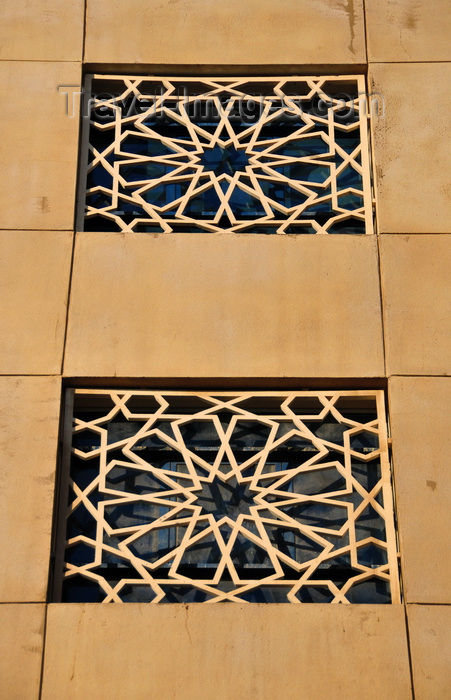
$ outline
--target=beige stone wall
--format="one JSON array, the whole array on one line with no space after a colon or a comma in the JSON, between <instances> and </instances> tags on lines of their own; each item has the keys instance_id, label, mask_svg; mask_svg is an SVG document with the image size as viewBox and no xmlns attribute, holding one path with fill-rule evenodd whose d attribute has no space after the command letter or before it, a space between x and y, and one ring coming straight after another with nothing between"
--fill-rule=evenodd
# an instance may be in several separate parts
<instances>
[{"instance_id":1,"label":"beige stone wall","mask_svg":"<svg viewBox=\"0 0 451 700\"><path fill-rule=\"evenodd\" d=\"M4 0L0 25L0 161L0 419L2 524L0 606L2 633L0 697L32 700L144 698L148 700L230 700L412 698L434 700L451 696L449 641L451 592L450 533L451 274L450 96L451 14L449 1L287 0L281 4L262 0L163 0L159 2L95 0ZM400 606L172 606L46 604L62 382L107 380L112 377L170 384L213 380L225 387L234 382L256 386L329 382L388 385L404 599ZM74 234L79 125L77 98L73 117L62 86L80 86L83 69L192 73L247 74L368 72L370 90L382 98L371 124L378 236L284 237L221 235Z\"/></svg>"}]
</instances>

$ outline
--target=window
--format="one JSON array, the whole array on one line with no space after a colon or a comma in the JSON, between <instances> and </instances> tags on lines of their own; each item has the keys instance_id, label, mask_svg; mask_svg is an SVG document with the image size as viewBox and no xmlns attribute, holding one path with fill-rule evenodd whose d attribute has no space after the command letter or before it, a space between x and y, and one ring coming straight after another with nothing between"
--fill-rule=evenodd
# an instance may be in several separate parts
<instances>
[{"instance_id":1,"label":"window","mask_svg":"<svg viewBox=\"0 0 451 700\"><path fill-rule=\"evenodd\" d=\"M373 233L368 138L367 109L364 77L351 76L252 78L173 78L106 76L87 76L84 126L85 160L82 169L78 229L85 230L167 233L174 232L221 232L276 234L356 234Z\"/></svg>"},{"instance_id":2,"label":"window","mask_svg":"<svg viewBox=\"0 0 451 700\"><path fill-rule=\"evenodd\" d=\"M398 570L383 391L222 392L209 393L78 389L69 391L60 501L54 599L66 601L119 602L284 602L387 603L400 601Z\"/></svg>"}]
</instances>

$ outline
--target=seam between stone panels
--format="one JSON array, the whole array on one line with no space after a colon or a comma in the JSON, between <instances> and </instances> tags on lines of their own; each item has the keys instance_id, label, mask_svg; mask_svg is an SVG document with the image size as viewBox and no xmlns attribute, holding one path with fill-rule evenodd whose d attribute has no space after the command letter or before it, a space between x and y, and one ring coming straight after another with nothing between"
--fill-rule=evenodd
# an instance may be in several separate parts
<instances>
[{"instance_id":1,"label":"seam between stone panels","mask_svg":"<svg viewBox=\"0 0 451 700\"><path fill-rule=\"evenodd\" d=\"M405 627L406 629L406 637L408 656L411 686L412 700L415 700L415 693L413 672L413 668L411 650L410 633L409 628L409 624L407 610L407 606L408 605L404 604Z\"/></svg>"},{"instance_id":2,"label":"seam between stone panels","mask_svg":"<svg viewBox=\"0 0 451 700\"><path fill-rule=\"evenodd\" d=\"M64 228L40 228L32 227L34 228L16 227L4 227L0 228L0 232L5 231L28 231L37 233L56 232L72 232L72 230L66 227Z\"/></svg>"},{"instance_id":3,"label":"seam between stone panels","mask_svg":"<svg viewBox=\"0 0 451 700\"><path fill-rule=\"evenodd\" d=\"M387 375L387 380L391 377L396 377L417 378L432 378L451 379L451 374L435 374L407 373L394 373Z\"/></svg>"},{"instance_id":4,"label":"seam between stone panels","mask_svg":"<svg viewBox=\"0 0 451 700\"><path fill-rule=\"evenodd\" d=\"M45 652L46 644L47 622L48 608L48 604L46 604L45 607L43 633L42 655L41 660L40 677L38 698L40 699L42 697L43 681L44 672Z\"/></svg>"},{"instance_id":5,"label":"seam between stone panels","mask_svg":"<svg viewBox=\"0 0 451 700\"><path fill-rule=\"evenodd\" d=\"M0 606L3 605L47 605L46 601L41 600L21 601L16 601L12 600L10 601L0 601Z\"/></svg>"},{"instance_id":6,"label":"seam between stone panels","mask_svg":"<svg viewBox=\"0 0 451 700\"><path fill-rule=\"evenodd\" d=\"M404 601L405 606L412 606L429 607L434 606L441 607L446 606L450 607L451 606L451 602L447 603L427 602L412 602Z\"/></svg>"},{"instance_id":7,"label":"seam between stone panels","mask_svg":"<svg viewBox=\"0 0 451 700\"><path fill-rule=\"evenodd\" d=\"M20 62L25 63L33 63L31 62L38 63L81 63L80 58L68 59L60 59L62 60L54 59L26 59L28 58L22 59L12 59L4 58L0 60L0 63L9 63L13 62L18 63Z\"/></svg>"},{"instance_id":8,"label":"seam between stone panels","mask_svg":"<svg viewBox=\"0 0 451 700\"><path fill-rule=\"evenodd\" d=\"M405 604L405 593L404 558L402 537L401 533L398 500L397 476L396 459L395 450L393 444L393 429L391 417L391 411L390 390L388 385L385 394L385 398L387 410L387 419L389 442L389 463L393 497L393 506L398 562L397 561L402 604Z\"/></svg>"},{"instance_id":9,"label":"seam between stone panels","mask_svg":"<svg viewBox=\"0 0 451 700\"><path fill-rule=\"evenodd\" d=\"M0 377L31 377L29 378L36 377L36 378L43 377L62 377L61 373L15 373L1 372Z\"/></svg>"},{"instance_id":10,"label":"seam between stone panels","mask_svg":"<svg viewBox=\"0 0 451 700\"><path fill-rule=\"evenodd\" d=\"M424 236L429 238L435 236L451 236L451 231L446 231L438 232L440 231L432 232L423 232L425 231L417 232L406 232L404 231L390 232L382 232L379 234L381 237L396 236L403 236L409 238L419 236Z\"/></svg>"},{"instance_id":11,"label":"seam between stone panels","mask_svg":"<svg viewBox=\"0 0 451 700\"><path fill-rule=\"evenodd\" d=\"M451 61L447 59L442 60L427 60L423 61L419 60L411 61L401 61L403 60L395 61L368 60L368 65L375 64L385 64L389 65L393 64L406 65L413 65L420 64L418 65L427 64L444 64L451 63Z\"/></svg>"},{"instance_id":12,"label":"seam between stone panels","mask_svg":"<svg viewBox=\"0 0 451 700\"><path fill-rule=\"evenodd\" d=\"M338 69L346 68L350 76L359 74L365 69L366 65L377 64L404 64L408 65L419 64L444 64L451 63L450 59L436 60L423 60L405 61L401 60L395 61L373 60L369 59L366 63L353 64L315 64L315 68L321 69L325 75L336 75ZM102 65L96 62L85 61L84 54L85 35L83 38L83 58L63 59L46 59L24 58L4 58L0 59L0 63L55 63L80 63L97 66ZM275 64L270 70L266 68L263 72L263 77L271 77L274 73L274 68L280 68L285 73L287 73L286 64ZM200 78L204 76L204 72L197 74L197 65L193 65L193 74ZM168 70L174 71L176 67L174 64L164 64L168 66ZM253 65L246 69L248 73L253 72L255 66ZM330 67L334 68L336 65L337 69L327 72L325 71ZM261 71L255 71L255 77L261 76ZM221 76L231 72L225 70L221 72ZM294 76L298 74L298 69L291 74ZM135 64L125 64L128 66L135 66ZM142 64L152 66L155 64ZM83 34L86 35L86 27ZM358 70L354 71L357 66ZM219 73L216 77L220 77Z\"/></svg>"},{"instance_id":13,"label":"seam between stone panels","mask_svg":"<svg viewBox=\"0 0 451 700\"><path fill-rule=\"evenodd\" d=\"M377 255L378 267L379 296L380 311L381 317L382 343L383 356L384 368L384 375L387 376L387 366L386 347L385 332L384 309L384 299L382 283L381 257L380 252L380 248L379 237L376 236Z\"/></svg>"},{"instance_id":14,"label":"seam between stone panels","mask_svg":"<svg viewBox=\"0 0 451 700\"><path fill-rule=\"evenodd\" d=\"M82 61L84 64L85 58L86 36L87 14L87 0L84 0L83 19L83 27L82 48Z\"/></svg>"},{"instance_id":15,"label":"seam between stone panels","mask_svg":"<svg viewBox=\"0 0 451 700\"><path fill-rule=\"evenodd\" d=\"M71 296L72 286L72 282L74 267L76 236L74 231L73 236L69 277L67 291L67 298L66 309L65 322L63 344L62 354L61 358L60 375L62 376L64 368L65 357L66 353L66 347L68 332L69 315Z\"/></svg>"},{"instance_id":16,"label":"seam between stone panels","mask_svg":"<svg viewBox=\"0 0 451 700\"><path fill-rule=\"evenodd\" d=\"M368 64L368 32L367 28L366 9L366 5L365 0L363 0L363 16L364 30L365 52L366 61Z\"/></svg>"},{"instance_id":17,"label":"seam between stone panels","mask_svg":"<svg viewBox=\"0 0 451 700\"><path fill-rule=\"evenodd\" d=\"M379 203L378 190L377 163L375 145L374 121L372 117L372 106L371 101L369 101L367 115L368 124L367 122L368 141L370 164L371 189L372 201L373 227L373 231L375 235L379 235ZM369 72L365 77L365 86L368 97L372 95L372 88L371 81L372 77Z\"/></svg>"}]
</instances>

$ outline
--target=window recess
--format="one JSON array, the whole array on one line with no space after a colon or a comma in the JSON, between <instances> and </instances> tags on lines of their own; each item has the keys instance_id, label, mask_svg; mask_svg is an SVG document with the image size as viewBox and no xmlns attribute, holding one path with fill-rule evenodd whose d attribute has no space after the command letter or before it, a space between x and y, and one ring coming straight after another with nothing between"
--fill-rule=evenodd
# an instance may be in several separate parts
<instances>
[{"instance_id":1,"label":"window recess","mask_svg":"<svg viewBox=\"0 0 451 700\"><path fill-rule=\"evenodd\" d=\"M368 103L364 76L348 76L249 78L191 78L89 75L86 80L83 114L83 143L78 230L166 233L219 232L274 234L356 234L373 233L368 134Z\"/></svg>"},{"instance_id":2,"label":"window recess","mask_svg":"<svg viewBox=\"0 0 451 700\"><path fill-rule=\"evenodd\" d=\"M53 599L71 602L280 602L387 603L400 601L397 555L383 391L225 392L193 392L77 389L68 390Z\"/></svg>"}]
</instances>

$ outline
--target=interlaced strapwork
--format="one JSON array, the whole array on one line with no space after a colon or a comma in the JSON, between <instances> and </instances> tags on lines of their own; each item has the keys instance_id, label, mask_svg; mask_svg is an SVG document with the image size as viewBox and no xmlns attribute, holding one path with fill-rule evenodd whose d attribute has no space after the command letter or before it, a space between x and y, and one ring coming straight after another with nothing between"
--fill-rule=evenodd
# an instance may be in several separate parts
<instances>
[{"instance_id":1,"label":"interlaced strapwork","mask_svg":"<svg viewBox=\"0 0 451 700\"><path fill-rule=\"evenodd\" d=\"M59 553L63 601L213 602L217 601L282 602L399 602L396 545L382 392L322 392L214 393L75 390L73 433L66 435L66 450L71 456L63 493L61 516L68 531Z\"/></svg>"},{"instance_id":2,"label":"interlaced strapwork","mask_svg":"<svg viewBox=\"0 0 451 700\"><path fill-rule=\"evenodd\" d=\"M85 230L168 232L234 232L291 234L340 233L372 233L372 203L368 160L367 107L363 78L349 76L258 79L234 78L195 79L94 76L88 83L89 135L89 154L85 177L86 195Z\"/></svg>"}]
</instances>

